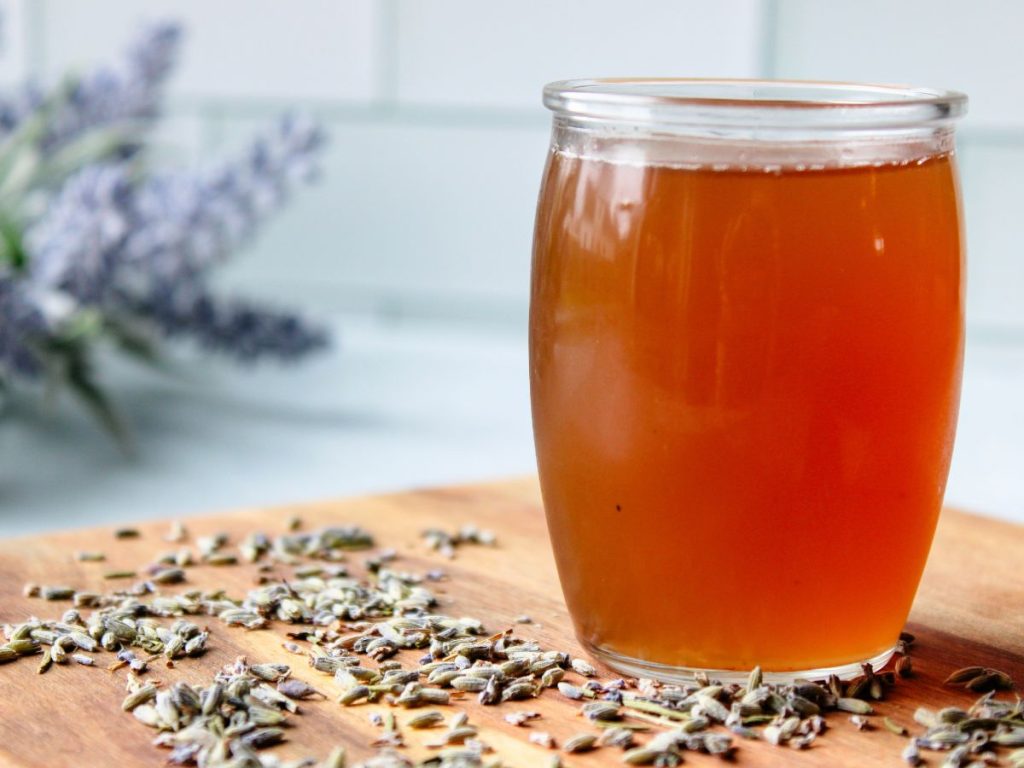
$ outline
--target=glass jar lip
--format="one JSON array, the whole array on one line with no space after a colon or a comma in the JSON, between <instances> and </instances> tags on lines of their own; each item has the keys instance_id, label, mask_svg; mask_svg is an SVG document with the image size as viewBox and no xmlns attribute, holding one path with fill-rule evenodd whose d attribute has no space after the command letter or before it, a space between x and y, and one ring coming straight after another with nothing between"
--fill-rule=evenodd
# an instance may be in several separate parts
<instances>
[{"instance_id":1,"label":"glass jar lip","mask_svg":"<svg viewBox=\"0 0 1024 768\"><path fill-rule=\"evenodd\" d=\"M557 114L585 122L729 128L762 128L774 130L838 130L849 131L929 127L949 124L966 113L968 96L958 91L889 84L800 80L629 77L563 80L550 83L544 87L543 103Z\"/></svg>"}]
</instances>

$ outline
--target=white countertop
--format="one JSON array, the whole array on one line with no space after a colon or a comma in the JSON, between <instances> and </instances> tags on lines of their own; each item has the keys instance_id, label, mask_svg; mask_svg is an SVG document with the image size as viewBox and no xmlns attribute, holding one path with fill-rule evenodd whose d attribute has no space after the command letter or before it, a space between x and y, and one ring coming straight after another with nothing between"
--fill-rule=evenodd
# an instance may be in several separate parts
<instances>
[{"instance_id":1,"label":"white countertop","mask_svg":"<svg viewBox=\"0 0 1024 768\"><path fill-rule=\"evenodd\" d=\"M437 321L384 321L358 316L339 318L336 350L297 367L262 366L240 370L220 365L184 369L187 377L170 378L119 363L108 374L113 394L134 428L138 455L126 459L89 421L67 402L49 419L20 410L0 416L0 535L157 517L167 517L438 484L492 479L535 471L530 425L525 334L521 328L456 325ZM970 339L957 448L946 502L1024 523L1024 362L1024 347Z\"/></svg>"}]
</instances>

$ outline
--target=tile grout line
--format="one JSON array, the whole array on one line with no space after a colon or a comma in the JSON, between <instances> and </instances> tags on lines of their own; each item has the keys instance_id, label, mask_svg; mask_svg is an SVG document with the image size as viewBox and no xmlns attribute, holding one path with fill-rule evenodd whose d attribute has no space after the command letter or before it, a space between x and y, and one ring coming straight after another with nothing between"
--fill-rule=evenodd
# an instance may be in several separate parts
<instances>
[{"instance_id":1,"label":"tile grout line","mask_svg":"<svg viewBox=\"0 0 1024 768\"><path fill-rule=\"evenodd\" d=\"M385 112L389 112L397 108L399 91L399 35L400 11L397 0L381 0L375 6L378 12L375 26L377 50L375 54L377 71L376 76L377 106Z\"/></svg>"},{"instance_id":2,"label":"tile grout line","mask_svg":"<svg viewBox=\"0 0 1024 768\"><path fill-rule=\"evenodd\" d=\"M760 77L767 79L777 78L778 72L779 4L779 0L762 0L759 60L760 60Z\"/></svg>"},{"instance_id":3,"label":"tile grout line","mask_svg":"<svg viewBox=\"0 0 1024 768\"><path fill-rule=\"evenodd\" d=\"M30 79L41 80L45 70L46 56L45 35L44 31L47 0L24 0L25 11L25 43L27 47L26 62Z\"/></svg>"},{"instance_id":4,"label":"tile grout line","mask_svg":"<svg viewBox=\"0 0 1024 768\"><path fill-rule=\"evenodd\" d=\"M350 123L385 122L398 124L505 129L549 129L548 116L532 108L496 108L443 105L419 106L399 105L395 103L370 102L318 101L307 100L304 104L306 108L324 119ZM262 117L272 112L286 111L295 104L284 99L231 99L179 96L169 102L170 111L183 112L191 111L215 113L224 118L235 117L241 119Z\"/></svg>"},{"instance_id":5,"label":"tile grout line","mask_svg":"<svg viewBox=\"0 0 1024 768\"><path fill-rule=\"evenodd\" d=\"M399 35L400 15L399 0L378 0L374 6L376 11L375 26L376 49L375 53L376 73L376 100L370 105L367 120L394 121L399 109ZM384 323L395 317L395 313L390 311L387 291L376 290L370 292L369 301L366 296L360 297L366 302L365 309L375 322ZM339 306L347 303L345 298L340 297Z\"/></svg>"},{"instance_id":6,"label":"tile grout line","mask_svg":"<svg viewBox=\"0 0 1024 768\"><path fill-rule=\"evenodd\" d=\"M224 140L224 115L221 108L214 104L203 104L196 109L196 114L201 123L200 138L200 156L205 157L214 150L219 149Z\"/></svg>"}]
</instances>

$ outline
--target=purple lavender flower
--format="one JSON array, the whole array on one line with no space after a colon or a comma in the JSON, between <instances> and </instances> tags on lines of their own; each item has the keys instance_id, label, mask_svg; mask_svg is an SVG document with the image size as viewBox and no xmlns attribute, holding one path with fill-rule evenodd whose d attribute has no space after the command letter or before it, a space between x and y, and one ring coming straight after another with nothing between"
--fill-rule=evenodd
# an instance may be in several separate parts
<instances>
[{"instance_id":1,"label":"purple lavender flower","mask_svg":"<svg viewBox=\"0 0 1024 768\"><path fill-rule=\"evenodd\" d=\"M181 35L180 25L169 22L161 22L144 28L128 49L123 61L115 66L98 68L73 82L66 100L48 120L42 143L43 149L52 150L94 129L102 127L128 127L138 124L147 124L158 115L163 85L175 62Z\"/></svg>"},{"instance_id":2,"label":"purple lavender flower","mask_svg":"<svg viewBox=\"0 0 1024 768\"><path fill-rule=\"evenodd\" d=\"M97 165L86 167L69 180L51 203L46 215L26 239L31 253L28 271L28 282L42 291L59 291L86 305L102 304L115 285L121 250L132 222L132 190L127 169L125 165ZM41 244L33 249L33 241Z\"/></svg>"},{"instance_id":3,"label":"purple lavender flower","mask_svg":"<svg viewBox=\"0 0 1024 768\"><path fill-rule=\"evenodd\" d=\"M325 346L329 340L324 329L309 326L294 314L270 309L237 299L218 299L208 293L197 293L193 295L155 295L134 308L145 316L170 338L182 336L191 338L206 350L223 354L244 362L269 357L285 360L296 359Z\"/></svg>"},{"instance_id":4,"label":"purple lavender flower","mask_svg":"<svg viewBox=\"0 0 1024 768\"><path fill-rule=\"evenodd\" d=\"M178 173L156 175L140 187L135 200L136 223L125 247L125 260L169 281L190 279L223 260L252 235L260 220L281 206L297 183L310 180L314 175L323 136L317 125L304 118L286 116L264 135L258 136L238 160L198 174Z\"/></svg>"},{"instance_id":5,"label":"purple lavender flower","mask_svg":"<svg viewBox=\"0 0 1024 768\"><path fill-rule=\"evenodd\" d=\"M71 178L59 193L45 216L29 233L26 242L29 254L28 279L41 294L62 293L79 304L144 319L167 336L190 336L202 346L248 360L263 356L293 358L324 345L327 336L319 329L310 328L296 316L265 310L245 302L217 300L205 285L209 272L252 234L261 219L284 202L297 182L311 178L323 137L317 126L306 120L286 116L265 136L258 137L238 160L208 172L160 174L133 184L127 164L91 165Z\"/></svg>"},{"instance_id":6,"label":"purple lavender flower","mask_svg":"<svg viewBox=\"0 0 1024 768\"><path fill-rule=\"evenodd\" d=\"M35 378L41 372L42 364L38 352L32 345L42 341L48 331L46 319L40 309L33 303L16 276L8 272L0 275L0 383L9 378Z\"/></svg>"}]
</instances>

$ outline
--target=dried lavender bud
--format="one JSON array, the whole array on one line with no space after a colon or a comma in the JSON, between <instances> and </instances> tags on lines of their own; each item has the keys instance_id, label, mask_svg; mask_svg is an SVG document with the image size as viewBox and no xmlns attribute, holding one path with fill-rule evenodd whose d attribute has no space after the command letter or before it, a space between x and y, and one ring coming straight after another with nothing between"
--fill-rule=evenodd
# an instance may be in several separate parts
<instances>
[{"instance_id":1,"label":"dried lavender bud","mask_svg":"<svg viewBox=\"0 0 1024 768\"><path fill-rule=\"evenodd\" d=\"M575 658L571 662L571 666L574 672L585 677L592 677L596 675L596 669L590 663L583 659Z\"/></svg>"},{"instance_id":2,"label":"dried lavender bud","mask_svg":"<svg viewBox=\"0 0 1024 768\"><path fill-rule=\"evenodd\" d=\"M588 751L592 749L596 746L597 738L594 734L586 733L580 733L569 738L563 744L563 750L570 753L575 753Z\"/></svg>"},{"instance_id":3,"label":"dried lavender bud","mask_svg":"<svg viewBox=\"0 0 1024 768\"><path fill-rule=\"evenodd\" d=\"M553 749L555 746L555 742L550 733L539 731L531 732L528 738L530 742L538 745L547 749Z\"/></svg>"},{"instance_id":4,"label":"dried lavender bud","mask_svg":"<svg viewBox=\"0 0 1024 768\"><path fill-rule=\"evenodd\" d=\"M293 678L288 678L277 683L277 690L292 699L306 699L315 696L324 696L311 686L300 680Z\"/></svg>"},{"instance_id":5,"label":"dried lavender bud","mask_svg":"<svg viewBox=\"0 0 1024 768\"><path fill-rule=\"evenodd\" d=\"M583 693L581 689L567 682L561 682L557 684L557 686L560 693L570 699L578 700L583 698Z\"/></svg>"}]
</instances>

